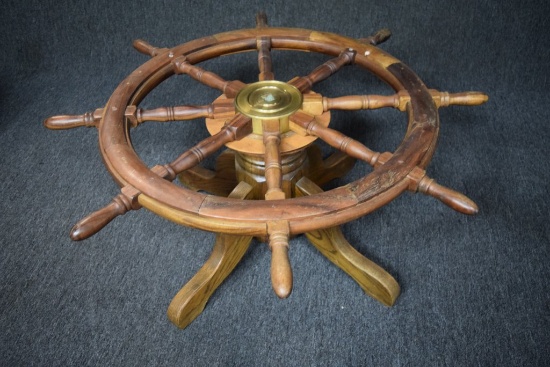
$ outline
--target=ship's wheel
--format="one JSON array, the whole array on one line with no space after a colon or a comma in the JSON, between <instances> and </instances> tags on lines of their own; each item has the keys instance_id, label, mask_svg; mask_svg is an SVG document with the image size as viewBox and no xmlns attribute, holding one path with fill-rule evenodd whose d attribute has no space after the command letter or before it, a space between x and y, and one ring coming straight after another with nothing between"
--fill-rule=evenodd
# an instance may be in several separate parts
<instances>
[{"instance_id":1,"label":"ship's wheel","mask_svg":"<svg viewBox=\"0 0 550 367\"><path fill-rule=\"evenodd\" d=\"M217 233L213 253L204 266L177 294L169 306L168 317L179 327L185 327L201 313L212 293L231 272L245 253L254 236L265 240L272 252L271 274L274 291L281 298L288 297L292 289L292 271L288 256L289 238L303 233L319 251L353 278L365 292L386 305L392 305L399 295L399 286L391 275L355 250L345 239L338 226L367 214L388 203L405 191L419 192L435 197L452 208L466 214L476 214L476 204L463 195L440 185L426 175L425 170L434 152L439 130L438 108L454 104L473 105L484 103L488 96L478 92L449 93L428 89L411 69L375 46L389 37L389 31L383 30L365 39L353 39L334 34L310 30L268 27L265 14L258 14L256 28L233 31L191 41L170 49L154 47L141 40L134 41L134 48L153 57L129 75L116 89L105 106L83 115L50 117L44 122L49 129L63 129L81 126L96 126L99 131L100 152L107 168L122 190L108 205L84 218L71 231L72 240L82 240L97 232L117 216L144 207L176 223ZM148 167L135 152L130 140L131 131L145 121L178 121L205 118L210 136L186 151L170 163ZM405 136L395 151L380 153L373 151L360 142L329 127L331 110L375 109L390 106L406 113L408 122ZM175 74L186 74L200 83L219 90L222 94L210 104L202 106L187 105L144 109L138 105L160 83ZM312 89L315 84L328 78L346 65L355 65L362 73L364 68L391 86L396 93L389 95L349 95L333 98L315 93ZM258 52L259 81L247 84L237 80L229 81L196 65L212 58L247 51ZM278 50L307 51L325 54L328 60L308 74L285 81L276 80L272 67L271 53ZM330 180L343 176L353 167L355 158L374 167L365 177L325 192L321 188ZM218 156L216 170L209 170L198 164L224 147L228 148ZM324 160L314 142L320 139L336 150ZM172 183L177 178L183 185Z\"/></svg>"}]
</instances>

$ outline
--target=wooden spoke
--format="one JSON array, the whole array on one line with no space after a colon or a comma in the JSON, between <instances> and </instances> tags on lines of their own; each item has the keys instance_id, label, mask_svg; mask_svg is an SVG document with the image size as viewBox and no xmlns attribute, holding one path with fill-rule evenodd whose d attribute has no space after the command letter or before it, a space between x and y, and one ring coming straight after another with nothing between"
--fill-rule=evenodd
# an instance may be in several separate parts
<instances>
[{"instance_id":1,"label":"wooden spoke","mask_svg":"<svg viewBox=\"0 0 550 367\"><path fill-rule=\"evenodd\" d=\"M398 108L400 100L398 94L388 96L378 95L352 95L333 98L323 97L323 107L324 111L335 110L351 110L376 109L386 107L391 107Z\"/></svg>"},{"instance_id":2,"label":"wooden spoke","mask_svg":"<svg viewBox=\"0 0 550 367\"><path fill-rule=\"evenodd\" d=\"M260 72L259 75L259 81L268 80L274 80L274 75L272 71L271 46L271 37L260 37L257 39L258 59L258 63ZM267 28L267 17L265 13L261 12L256 15L256 28Z\"/></svg>"},{"instance_id":3,"label":"wooden spoke","mask_svg":"<svg viewBox=\"0 0 550 367\"><path fill-rule=\"evenodd\" d=\"M133 41L133 47L139 52L149 56L154 57L167 51L169 50L166 48L160 48L153 46L147 42L141 39L137 39Z\"/></svg>"},{"instance_id":4,"label":"wooden spoke","mask_svg":"<svg viewBox=\"0 0 550 367\"><path fill-rule=\"evenodd\" d=\"M172 63L175 73L181 74L181 72L190 76L201 83L218 90L222 91L227 97L232 98L246 85L242 82L237 80L235 81L227 81L218 75L210 71L206 71L206 70L190 63L185 56L181 56L174 59Z\"/></svg>"},{"instance_id":5,"label":"wooden spoke","mask_svg":"<svg viewBox=\"0 0 550 367\"><path fill-rule=\"evenodd\" d=\"M394 155L388 152L382 153L376 152L371 150L361 143L337 131L324 126L316 122L315 117L301 112L296 112L291 118L290 128L302 132L304 130L311 135L317 136L331 146L341 151L354 158L360 159L375 167L385 163ZM423 169L419 167L415 167L407 176L410 182L409 187L410 191L420 192L436 198L451 208L464 214L472 215L478 213L478 207L473 201L464 195L451 189L438 184L432 179L428 177Z\"/></svg>"},{"instance_id":6,"label":"wooden spoke","mask_svg":"<svg viewBox=\"0 0 550 367\"><path fill-rule=\"evenodd\" d=\"M257 40L258 56L258 63L260 72L259 75L259 81L270 80L274 80L274 74L272 71L271 46L271 39L267 37L262 37Z\"/></svg>"},{"instance_id":7,"label":"wooden spoke","mask_svg":"<svg viewBox=\"0 0 550 367\"><path fill-rule=\"evenodd\" d=\"M266 28L268 27L267 16L265 12L258 12L256 15L256 27L259 28Z\"/></svg>"},{"instance_id":8,"label":"wooden spoke","mask_svg":"<svg viewBox=\"0 0 550 367\"><path fill-rule=\"evenodd\" d=\"M74 128L79 127L97 127L101 118L103 114L103 108L98 108L91 112L87 112L83 114L79 115L58 115L50 117L44 120L43 124L47 128L53 130L62 130Z\"/></svg>"},{"instance_id":9,"label":"wooden spoke","mask_svg":"<svg viewBox=\"0 0 550 367\"><path fill-rule=\"evenodd\" d=\"M166 165L153 167L153 171L162 177L171 181L180 173L199 164L204 159L219 149L225 144L237 140L239 140L248 135L252 132L252 126L251 119L245 116L238 114L225 126L216 134L205 139L179 156L176 160Z\"/></svg>"},{"instance_id":10,"label":"wooden spoke","mask_svg":"<svg viewBox=\"0 0 550 367\"><path fill-rule=\"evenodd\" d=\"M281 141L279 129L279 120L265 120L263 123L263 139L265 147L265 153L264 157L265 163L265 175L267 190L265 196L265 200L285 200L285 194L281 187L282 187L282 166L279 146Z\"/></svg>"},{"instance_id":11,"label":"wooden spoke","mask_svg":"<svg viewBox=\"0 0 550 367\"><path fill-rule=\"evenodd\" d=\"M182 121L203 118L222 118L234 114L234 104L232 99L222 99L214 101L213 104L197 106L192 105L184 106L170 106L157 108L148 110L139 108L132 106L127 107L125 114L133 127L147 121L165 122L172 121Z\"/></svg>"},{"instance_id":12,"label":"wooden spoke","mask_svg":"<svg viewBox=\"0 0 550 367\"><path fill-rule=\"evenodd\" d=\"M215 100L212 104L199 106L175 106L161 107L149 110L136 107L132 105L126 108L125 115L133 128L144 122L149 121L161 122L190 120L200 118L222 118L234 114L234 104L232 99ZM58 130L69 129L79 127L97 127L104 112L104 108L98 108L93 111L78 115L61 115L49 117L44 122L44 126L53 130Z\"/></svg>"},{"instance_id":13,"label":"wooden spoke","mask_svg":"<svg viewBox=\"0 0 550 367\"><path fill-rule=\"evenodd\" d=\"M114 197L110 203L104 207L90 214L73 226L70 232L70 238L74 241L79 241L90 237L98 232L114 219L119 216L124 214L131 210L139 210L141 207L137 200L137 196L141 193L131 186L126 186L121 189L121 193Z\"/></svg>"},{"instance_id":14,"label":"wooden spoke","mask_svg":"<svg viewBox=\"0 0 550 367\"><path fill-rule=\"evenodd\" d=\"M373 109L388 107L396 108L404 112L411 99L409 94L404 90L392 95L387 96L379 95L353 95L334 98L323 97L323 105L324 111L333 110L350 110ZM471 91L456 93L442 92L431 88L429 91L432 98L437 107L445 107L453 105L465 105L470 106L483 104L488 100L488 96L484 93Z\"/></svg>"},{"instance_id":15,"label":"wooden spoke","mask_svg":"<svg viewBox=\"0 0 550 367\"><path fill-rule=\"evenodd\" d=\"M288 255L289 243L289 225L287 221L273 221L267 223L267 227L269 239L269 246L272 252L271 267L271 277L273 290L279 298L287 298L291 293L293 285L293 277L292 270Z\"/></svg>"},{"instance_id":16,"label":"wooden spoke","mask_svg":"<svg viewBox=\"0 0 550 367\"><path fill-rule=\"evenodd\" d=\"M304 77L298 77L288 82L297 88L302 92L305 92L311 89L313 85L328 78L339 70L344 66L354 62L356 51L352 49L346 49L341 52L339 56L324 63L312 71L311 73Z\"/></svg>"},{"instance_id":17,"label":"wooden spoke","mask_svg":"<svg viewBox=\"0 0 550 367\"><path fill-rule=\"evenodd\" d=\"M376 153L365 146L361 143L331 128L325 127L317 122L315 117L299 111L290 117L290 128L299 133L303 133L304 132L310 135L317 136L331 146L343 152L352 157L365 161L371 165L375 165L376 162L380 153Z\"/></svg>"},{"instance_id":18,"label":"wooden spoke","mask_svg":"<svg viewBox=\"0 0 550 367\"><path fill-rule=\"evenodd\" d=\"M359 42L376 46L386 41L390 38L392 34L390 30L386 28L383 28L378 31L372 35L368 37L359 39Z\"/></svg>"}]
</instances>

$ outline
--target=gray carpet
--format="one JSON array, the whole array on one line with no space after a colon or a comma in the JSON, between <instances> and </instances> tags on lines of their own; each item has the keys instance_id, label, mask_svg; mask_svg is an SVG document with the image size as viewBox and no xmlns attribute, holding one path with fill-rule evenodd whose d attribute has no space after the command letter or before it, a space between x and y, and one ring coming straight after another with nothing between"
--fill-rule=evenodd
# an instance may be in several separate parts
<instances>
[{"instance_id":1,"label":"gray carpet","mask_svg":"<svg viewBox=\"0 0 550 367\"><path fill-rule=\"evenodd\" d=\"M237 2L179 1L13 1L7 0L0 10L0 159L3 179L0 183L0 364L7 366L135 365L239 366L547 366L550 335L549 256L550 172L549 77L550 43L547 1L348 1ZM384 267L399 281L403 292L393 308L387 308L365 295L353 281L327 261L302 236L292 240L290 256L294 267L294 292L283 302L272 293L269 276L270 254L265 244L255 243L230 278L215 293L204 312L184 331L175 328L164 315L172 296L198 270L210 252L213 234L176 225L143 210L118 218L96 236L79 243L70 242L67 231L82 217L108 203L119 190L100 161L95 128L50 132L41 123L49 115L82 113L103 106L120 81L148 58L131 49L132 39L143 38L155 45L169 47L210 34L254 26L254 14L265 9L271 25L317 29L362 38L385 26L393 31L393 37L381 47L410 66L429 87L447 91L479 90L491 95L486 106L442 108L439 147L427 172L441 183L465 193L479 204L480 213L472 218L456 213L433 198L409 192L371 215L342 226L346 235L359 251ZM207 135L201 120L185 123L140 126L133 137L136 149L147 164L165 163ZM377 150L394 150L404 132L404 116L394 110L334 113L333 126ZM207 104L219 93L181 76L163 83L142 105ZM389 92L376 78L350 67L315 88L326 95ZM253 54L241 54L210 61L204 65L227 79L253 81L257 72ZM325 55L292 55L282 51L274 54L275 73L282 79L304 74L326 59ZM362 166L336 186L362 176Z\"/></svg>"}]
</instances>

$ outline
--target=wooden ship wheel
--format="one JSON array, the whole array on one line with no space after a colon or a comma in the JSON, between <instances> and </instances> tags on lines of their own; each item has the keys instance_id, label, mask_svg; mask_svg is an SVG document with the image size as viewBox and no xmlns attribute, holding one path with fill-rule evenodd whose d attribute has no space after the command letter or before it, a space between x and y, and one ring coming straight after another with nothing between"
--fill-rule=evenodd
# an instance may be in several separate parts
<instances>
[{"instance_id":1,"label":"wooden ship wheel","mask_svg":"<svg viewBox=\"0 0 550 367\"><path fill-rule=\"evenodd\" d=\"M209 298L242 258L254 237L267 242L272 253L271 278L274 291L281 298L288 297L292 289L292 272L288 254L290 237L302 234L324 255L353 278L366 293L385 305L391 306L399 295L399 285L389 273L362 255L346 241L338 226L368 214L388 203L405 191L419 192L435 197L455 210L467 214L475 214L478 209L475 203L462 194L440 185L426 175L425 169L434 154L439 128L438 108L451 105L479 105L489 98L480 92L447 93L429 89L409 67L375 46L389 37L389 31L383 30L363 39L353 39L336 34L300 29L268 27L265 13L257 14L255 28L232 31L194 40L169 49L154 47L142 40L135 40L134 48L152 57L120 83L104 107L82 115L49 117L44 123L49 129L64 129L82 126L97 127L101 154L106 167L122 190L106 207L89 215L75 225L69 234L73 240L82 240L96 233L117 216L143 207L176 223L216 233L214 249L204 266L175 296L168 308L169 319L180 328L186 327L202 312ZM130 136L132 130L145 121L178 121L204 118L210 136L187 150L172 162L148 167L134 151ZM395 152L375 152L360 142L329 127L331 110L377 109L390 106L406 113L408 130ZM221 95L209 104L202 106L187 105L144 109L138 105L155 87L174 74L185 74L199 82L220 91ZM315 84L331 76L347 64L368 70L390 86L396 93L389 95L349 95L333 98L312 91ZM258 52L258 82L246 84L238 80L229 81L196 65L201 62L224 55L248 51ZM277 49L322 53L328 60L305 76L299 76L287 81L278 81L273 73L271 53ZM373 168L363 178L325 192L321 188L331 180L343 176L353 167L355 160L362 160ZM335 153L324 159L314 143L318 138L334 148ZM225 147L213 171L198 164Z\"/></svg>"}]
</instances>

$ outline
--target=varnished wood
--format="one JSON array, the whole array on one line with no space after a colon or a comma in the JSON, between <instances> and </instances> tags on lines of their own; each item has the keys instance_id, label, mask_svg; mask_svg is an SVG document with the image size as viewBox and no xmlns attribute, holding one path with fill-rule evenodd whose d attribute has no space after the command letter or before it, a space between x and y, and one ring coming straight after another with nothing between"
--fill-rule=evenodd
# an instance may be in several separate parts
<instances>
[{"instance_id":1,"label":"varnished wood","mask_svg":"<svg viewBox=\"0 0 550 367\"><path fill-rule=\"evenodd\" d=\"M281 157L279 147L281 139L280 140L279 121L277 120L265 120L263 123L263 137L265 149L264 162L265 160L265 172L266 186L267 188L265 196L265 200L285 200L285 194L282 188L282 170Z\"/></svg>"},{"instance_id":2,"label":"varnished wood","mask_svg":"<svg viewBox=\"0 0 550 367\"><path fill-rule=\"evenodd\" d=\"M323 255L353 278L366 293L385 305L389 306L393 305L400 292L400 287L394 278L387 272L379 266L361 254L347 242L339 227L331 227L310 232L305 234L308 239ZM321 192L323 190L305 176L297 183L296 188L297 195L313 195Z\"/></svg>"},{"instance_id":3,"label":"varnished wood","mask_svg":"<svg viewBox=\"0 0 550 367\"><path fill-rule=\"evenodd\" d=\"M134 48L152 57L122 81L104 107L87 114L54 116L45 121L46 128L61 129L83 126L98 127L100 151L106 167L121 187L121 192L110 204L79 222L72 232L73 239L83 239L95 233L118 215L144 207L174 222L218 233L215 248L207 263L173 300L168 313L172 321L182 328L188 325L202 310L213 291L231 271L243 255L253 236L267 239L272 251L271 275L274 292L281 298L288 297L292 289L292 271L288 255L289 237L304 233L321 252L355 279L363 289L384 304L392 305L399 293L399 286L389 274L354 250L344 238L337 226L372 212L391 201L405 191L421 192L437 198L454 209L467 214L474 214L478 209L475 203L462 194L437 184L425 171L434 153L439 132L438 108L455 104L476 105L486 102L487 95L477 92L450 93L429 90L412 70L395 58L374 46L388 39L390 33L384 30L364 39L357 40L330 33L299 29L268 27L265 14L257 16L256 28L233 31L194 40L169 49L155 47L142 40L134 41ZM246 51L257 52L258 80L274 80L271 52L278 50L290 50L322 53L331 58L307 75L290 80L286 85L300 89L302 108L288 118L288 129L264 117L260 118L260 131L252 129L252 120L233 108L233 99L246 86L241 80L227 81L214 72L203 69L197 64L216 57ZM210 135L170 163L147 167L134 150L130 138L131 129L146 121L190 120L205 117ZM371 150L362 143L329 127L331 110L372 109L391 106L407 113L407 129L403 139L394 152L379 153ZM185 74L203 84L220 91L224 94L208 106L167 106L144 111L138 105L153 89L174 74ZM395 94L387 96L362 95L331 98L310 91L314 85L330 77L344 66L353 64L372 72L394 89ZM342 176L353 167L354 158L363 160L374 168L365 176L343 186L324 192L316 186ZM223 147L232 149L213 171L200 167L199 163ZM324 160L311 145L318 137L339 151ZM225 197L237 180L242 182L229 198ZM171 183L179 175L184 187ZM247 196L265 200L241 200Z\"/></svg>"},{"instance_id":4,"label":"varnished wood","mask_svg":"<svg viewBox=\"0 0 550 367\"><path fill-rule=\"evenodd\" d=\"M399 93L387 96L375 95L353 95L334 98L324 97L322 102L325 111L332 110L348 110L375 109L387 107L393 107L405 112L411 96L405 91L400 91ZM436 106L441 107L445 107L453 105L458 105L473 106L482 104L488 101L488 97L485 93L471 91L458 93L441 92L430 88L429 91Z\"/></svg>"},{"instance_id":5,"label":"varnished wood","mask_svg":"<svg viewBox=\"0 0 550 367\"><path fill-rule=\"evenodd\" d=\"M62 130L74 128L79 127L97 127L103 113L103 108L99 108L91 112L87 112L83 114L79 115L63 115L53 116L45 119L43 123L46 128L53 130Z\"/></svg>"},{"instance_id":6,"label":"varnished wood","mask_svg":"<svg viewBox=\"0 0 550 367\"><path fill-rule=\"evenodd\" d=\"M304 131L296 132L290 131L280 135L281 140L279 147L281 154L288 154L302 150L308 147L317 139L315 136L309 135ZM253 133L238 140L233 141L225 144L229 148L246 154L265 155L265 148L262 135ZM322 96L312 92L304 95L303 111L315 115L316 121L323 126L329 126L331 117L330 112L323 111L322 102ZM233 111L233 115L229 112L225 114L219 114L211 118L206 118L206 126L210 134L214 135L226 126L227 120L233 117L235 111ZM215 100L214 105L227 103L226 97L222 95Z\"/></svg>"},{"instance_id":7,"label":"varnished wood","mask_svg":"<svg viewBox=\"0 0 550 367\"><path fill-rule=\"evenodd\" d=\"M200 118L223 118L229 116L234 115L234 107L232 99L224 99L215 102L209 105L195 106L176 106L162 107L148 110L140 108L133 105L126 108L125 115L129 120L132 126L135 127L146 121L153 121L162 122L188 120ZM44 122L44 126L53 130L57 130L68 129L78 127L97 127L104 112L103 108L99 108L91 112L87 112L81 115L63 115L48 117Z\"/></svg>"},{"instance_id":8,"label":"varnished wood","mask_svg":"<svg viewBox=\"0 0 550 367\"><path fill-rule=\"evenodd\" d=\"M355 159L339 151L333 153L324 160L322 158L320 149L315 145L308 148L309 168L306 177L312 181L318 186L322 187L335 179L343 177L350 171L351 171L355 164Z\"/></svg>"},{"instance_id":9,"label":"varnished wood","mask_svg":"<svg viewBox=\"0 0 550 367\"><path fill-rule=\"evenodd\" d=\"M293 80L290 83L300 90L301 92L305 92L311 89L313 85L326 79L344 66L354 62L356 51L350 48L343 50L338 56L324 63L312 71L311 73L304 77L300 77Z\"/></svg>"},{"instance_id":10,"label":"varnished wood","mask_svg":"<svg viewBox=\"0 0 550 367\"><path fill-rule=\"evenodd\" d=\"M295 125L291 125L291 129L296 125L307 132L309 134L319 137L328 144L352 157L365 161L372 165L376 164L379 154L369 149L359 142L337 131L321 125L317 121L315 117L304 113L298 112L291 117L291 120Z\"/></svg>"},{"instance_id":11,"label":"varnished wood","mask_svg":"<svg viewBox=\"0 0 550 367\"><path fill-rule=\"evenodd\" d=\"M169 305L167 313L169 318L174 324L180 328L185 328L202 312L211 296L233 270L245 254L253 238L249 236L222 234L217 234L213 250L208 260L196 274L175 296ZM247 184L241 182L229 196L238 199L245 199L251 194L251 187Z\"/></svg>"},{"instance_id":12,"label":"varnished wood","mask_svg":"<svg viewBox=\"0 0 550 367\"><path fill-rule=\"evenodd\" d=\"M201 166L197 166L190 169L186 170L178 175L179 180L187 187L192 190L199 191L201 190L219 196L228 196L237 184L235 165L235 153L230 150L225 150L216 158L216 166L214 171L205 168Z\"/></svg>"},{"instance_id":13,"label":"varnished wood","mask_svg":"<svg viewBox=\"0 0 550 367\"><path fill-rule=\"evenodd\" d=\"M204 159L227 143L241 138L251 133L252 129L251 124L251 120L245 116L240 115L236 115L219 133L205 139L200 143L195 146L184 153L175 160L167 165L174 172L174 176L170 178L173 180L177 174L195 166Z\"/></svg>"},{"instance_id":14,"label":"varnished wood","mask_svg":"<svg viewBox=\"0 0 550 367\"><path fill-rule=\"evenodd\" d=\"M360 42L365 43L372 44L370 45L376 46L387 41L390 38L392 34L390 30L386 28L383 28L378 31L374 34L368 37L359 39Z\"/></svg>"},{"instance_id":15,"label":"varnished wood","mask_svg":"<svg viewBox=\"0 0 550 367\"><path fill-rule=\"evenodd\" d=\"M133 47L139 52L152 57L156 56L164 52L168 51L168 49L166 48L160 48L153 46L147 42L141 39L137 39L133 41Z\"/></svg>"},{"instance_id":16,"label":"varnished wood","mask_svg":"<svg viewBox=\"0 0 550 367\"><path fill-rule=\"evenodd\" d=\"M234 97L240 89L241 89L246 85L240 81L227 81L211 71L207 71L200 67L191 64L185 56L181 56L173 60L173 66L176 73L184 73L190 76L194 79L208 86L219 90L229 97Z\"/></svg>"},{"instance_id":17,"label":"varnished wood","mask_svg":"<svg viewBox=\"0 0 550 367\"><path fill-rule=\"evenodd\" d=\"M293 285L293 275L288 254L289 246L289 236L290 232L288 222L284 221L272 221L267 223L267 227L269 242L269 246L272 252L271 267L271 278L273 289L276 294L279 298L287 298L291 293Z\"/></svg>"},{"instance_id":18,"label":"varnished wood","mask_svg":"<svg viewBox=\"0 0 550 367\"><path fill-rule=\"evenodd\" d=\"M115 218L126 213L131 210L137 210L142 208L137 199L139 192L134 188L130 186L126 186L121 189L121 193L114 197L110 203L104 207L90 214L75 224L70 232L70 238L75 241L87 239L101 230Z\"/></svg>"}]
</instances>

